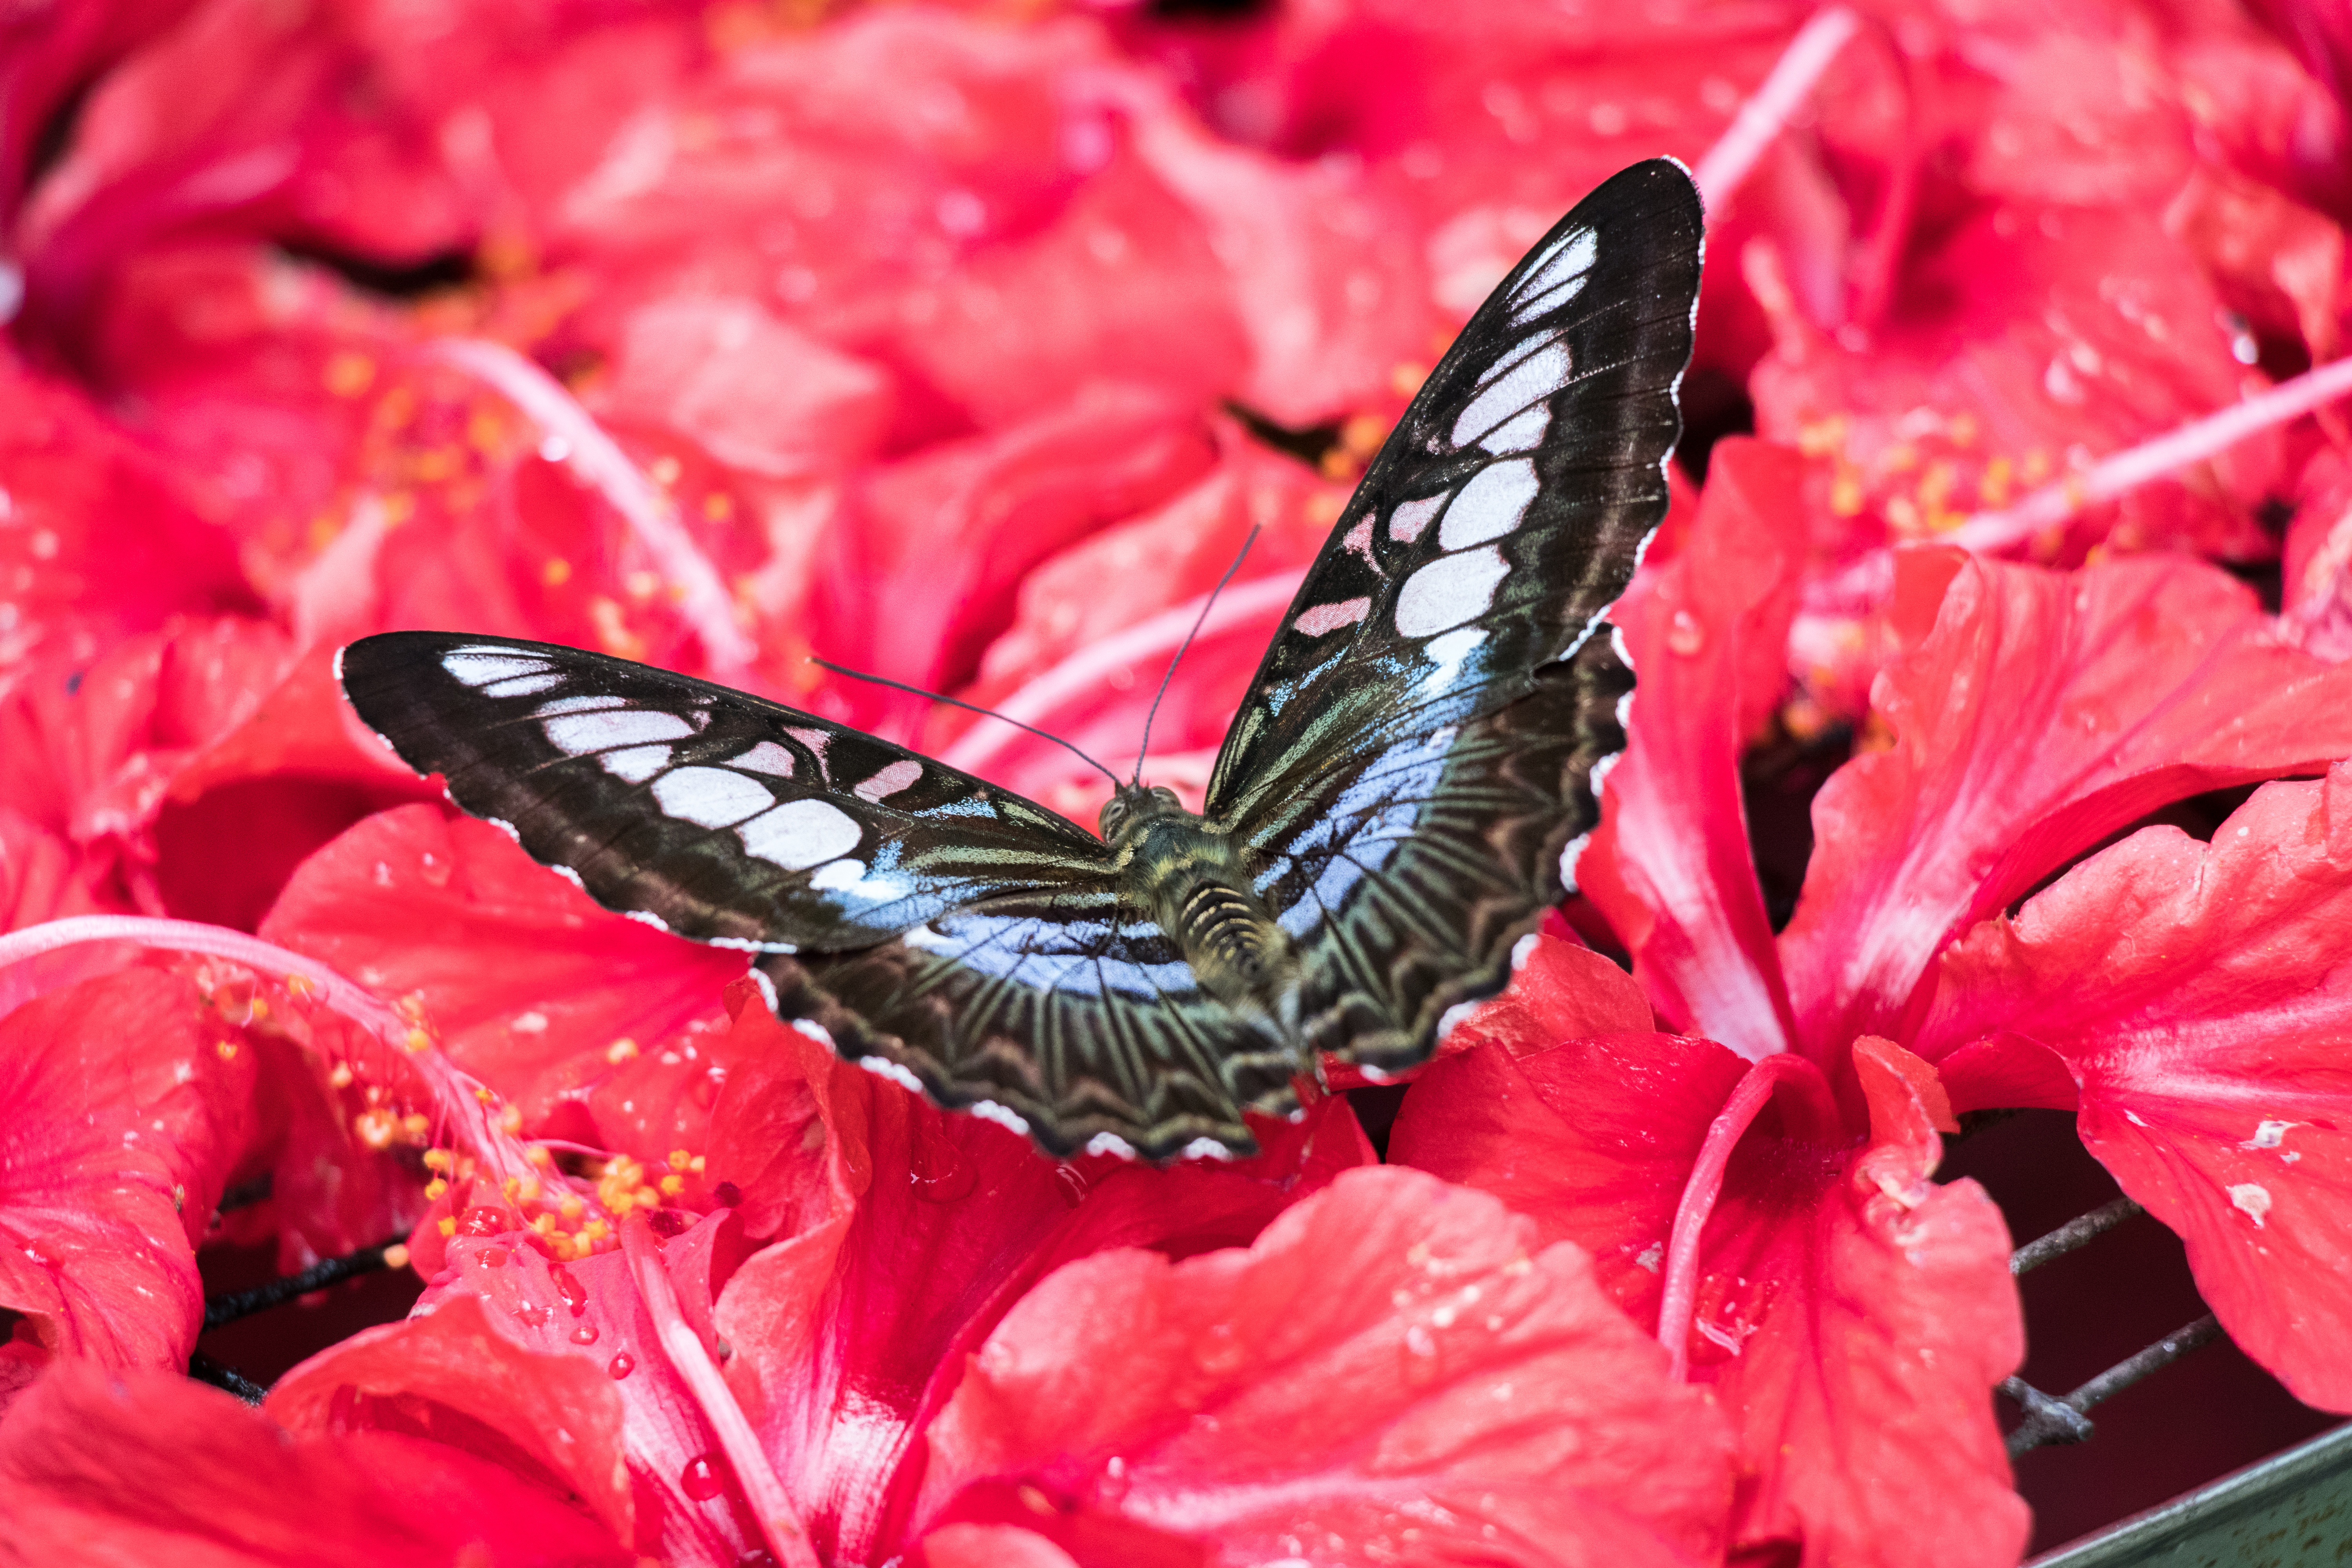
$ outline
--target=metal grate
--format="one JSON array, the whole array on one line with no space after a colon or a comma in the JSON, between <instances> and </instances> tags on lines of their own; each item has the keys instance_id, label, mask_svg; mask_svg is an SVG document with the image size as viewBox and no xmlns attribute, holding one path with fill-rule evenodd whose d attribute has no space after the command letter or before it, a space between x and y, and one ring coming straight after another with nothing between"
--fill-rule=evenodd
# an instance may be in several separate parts
<instances>
[{"instance_id":1,"label":"metal grate","mask_svg":"<svg viewBox=\"0 0 2352 1568\"><path fill-rule=\"evenodd\" d=\"M2008 1436L2007 1447L2011 1458L2044 1444L2083 1442L2094 1435L2094 1425L2085 1414L2090 1408L2221 1336L2218 1320L2210 1311L2062 1395L2052 1395L2014 1375L2004 1380L1998 1388L2021 1407L2025 1418ZM2129 1198L2117 1198L2014 1250L2009 1263L2015 1278L2082 1247L2144 1211Z\"/></svg>"}]
</instances>

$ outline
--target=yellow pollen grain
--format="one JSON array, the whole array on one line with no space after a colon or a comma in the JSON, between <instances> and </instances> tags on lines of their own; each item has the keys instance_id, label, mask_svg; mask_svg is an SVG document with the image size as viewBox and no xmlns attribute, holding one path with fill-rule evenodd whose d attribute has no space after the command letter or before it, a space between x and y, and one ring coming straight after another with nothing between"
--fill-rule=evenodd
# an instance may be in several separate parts
<instances>
[{"instance_id":1,"label":"yellow pollen grain","mask_svg":"<svg viewBox=\"0 0 2352 1568\"><path fill-rule=\"evenodd\" d=\"M388 529L399 527L413 518L416 508L415 496L404 492L398 492L383 496L380 505L384 526Z\"/></svg>"},{"instance_id":2,"label":"yellow pollen grain","mask_svg":"<svg viewBox=\"0 0 2352 1568\"><path fill-rule=\"evenodd\" d=\"M496 1097L494 1092L486 1086L477 1086L473 1091L474 1095L478 1101L485 1105L492 1104Z\"/></svg>"},{"instance_id":3,"label":"yellow pollen grain","mask_svg":"<svg viewBox=\"0 0 2352 1568\"><path fill-rule=\"evenodd\" d=\"M267 1020L270 1015L270 1011L265 999L258 996L252 998L248 1005L248 1023L257 1023Z\"/></svg>"},{"instance_id":4,"label":"yellow pollen grain","mask_svg":"<svg viewBox=\"0 0 2352 1568\"><path fill-rule=\"evenodd\" d=\"M501 1184L501 1193L510 1205L515 1202L519 1194L520 1184L520 1177L509 1176Z\"/></svg>"},{"instance_id":5,"label":"yellow pollen grain","mask_svg":"<svg viewBox=\"0 0 2352 1568\"><path fill-rule=\"evenodd\" d=\"M404 1039L404 1044L405 1050L411 1054L423 1054L432 1049L433 1042L429 1035L421 1028L411 1028Z\"/></svg>"},{"instance_id":6,"label":"yellow pollen grain","mask_svg":"<svg viewBox=\"0 0 2352 1568\"><path fill-rule=\"evenodd\" d=\"M397 1127L397 1121L390 1111L380 1109L371 1109L361 1113L352 1120L353 1131L371 1149L384 1150L394 1142Z\"/></svg>"},{"instance_id":7,"label":"yellow pollen grain","mask_svg":"<svg viewBox=\"0 0 2352 1568\"><path fill-rule=\"evenodd\" d=\"M624 1037L609 1046L605 1054L608 1063L616 1065L637 1058L640 1053L638 1046L632 1038Z\"/></svg>"},{"instance_id":8,"label":"yellow pollen grain","mask_svg":"<svg viewBox=\"0 0 2352 1568\"><path fill-rule=\"evenodd\" d=\"M666 1195L675 1197L683 1192L685 1184L684 1178L677 1174L669 1174L661 1178L658 1184L660 1192Z\"/></svg>"},{"instance_id":9,"label":"yellow pollen grain","mask_svg":"<svg viewBox=\"0 0 2352 1568\"><path fill-rule=\"evenodd\" d=\"M684 1171L688 1167L691 1158L689 1152L682 1147L670 1152L667 1157L667 1163L672 1171Z\"/></svg>"},{"instance_id":10,"label":"yellow pollen grain","mask_svg":"<svg viewBox=\"0 0 2352 1568\"><path fill-rule=\"evenodd\" d=\"M704 1173L706 1163L705 1157L697 1155L689 1163L688 1169L693 1173L698 1175Z\"/></svg>"},{"instance_id":11,"label":"yellow pollen grain","mask_svg":"<svg viewBox=\"0 0 2352 1568\"><path fill-rule=\"evenodd\" d=\"M494 451L504 443L505 424L494 411L487 407L478 407L469 416L467 434L468 443L478 450L488 452Z\"/></svg>"},{"instance_id":12,"label":"yellow pollen grain","mask_svg":"<svg viewBox=\"0 0 2352 1568\"><path fill-rule=\"evenodd\" d=\"M454 1162L449 1151L440 1148L432 1148L425 1151L422 1158L422 1163L427 1169L446 1172L452 1169Z\"/></svg>"},{"instance_id":13,"label":"yellow pollen grain","mask_svg":"<svg viewBox=\"0 0 2352 1568\"><path fill-rule=\"evenodd\" d=\"M234 1042L225 1039L216 1043L215 1047L216 1054L224 1061L234 1060L238 1048Z\"/></svg>"},{"instance_id":14,"label":"yellow pollen grain","mask_svg":"<svg viewBox=\"0 0 2352 1568\"><path fill-rule=\"evenodd\" d=\"M634 1190L632 1196L638 1205L647 1207L658 1207L660 1203L660 1195L652 1185L640 1185Z\"/></svg>"},{"instance_id":15,"label":"yellow pollen grain","mask_svg":"<svg viewBox=\"0 0 2352 1568\"><path fill-rule=\"evenodd\" d=\"M543 563L541 574L541 583L548 587L561 587L572 578L573 569L568 561L561 557L551 557Z\"/></svg>"},{"instance_id":16,"label":"yellow pollen grain","mask_svg":"<svg viewBox=\"0 0 2352 1568\"><path fill-rule=\"evenodd\" d=\"M375 380L376 365L368 355L345 350L331 356L324 368L323 384L330 394L340 398L354 398L364 393Z\"/></svg>"},{"instance_id":17,"label":"yellow pollen grain","mask_svg":"<svg viewBox=\"0 0 2352 1568\"><path fill-rule=\"evenodd\" d=\"M526 1158L533 1164L543 1168L552 1163L552 1153L543 1145L534 1144L526 1150Z\"/></svg>"},{"instance_id":18,"label":"yellow pollen grain","mask_svg":"<svg viewBox=\"0 0 2352 1568\"><path fill-rule=\"evenodd\" d=\"M541 1184L536 1176L525 1175L517 1182L516 1196L523 1203L532 1203L538 1201L541 1194Z\"/></svg>"},{"instance_id":19,"label":"yellow pollen grain","mask_svg":"<svg viewBox=\"0 0 2352 1568\"><path fill-rule=\"evenodd\" d=\"M407 1267L411 1258L409 1247L403 1243L395 1243L384 1248L383 1258L386 1268L400 1269Z\"/></svg>"},{"instance_id":20,"label":"yellow pollen grain","mask_svg":"<svg viewBox=\"0 0 2352 1568\"><path fill-rule=\"evenodd\" d=\"M1830 508L1833 514L1842 517L1851 517L1861 512L1864 504L1864 489L1858 477L1851 472L1841 472L1832 479L1830 494Z\"/></svg>"},{"instance_id":21,"label":"yellow pollen grain","mask_svg":"<svg viewBox=\"0 0 2352 1568\"><path fill-rule=\"evenodd\" d=\"M549 1236L550 1248L557 1261L569 1262L581 1255L572 1237L557 1231Z\"/></svg>"},{"instance_id":22,"label":"yellow pollen grain","mask_svg":"<svg viewBox=\"0 0 2352 1568\"><path fill-rule=\"evenodd\" d=\"M715 491L706 497L703 505L703 514L706 520L712 522L723 522L731 518L734 510L733 498L726 493Z\"/></svg>"},{"instance_id":23,"label":"yellow pollen grain","mask_svg":"<svg viewBox=\"0 0 2352 1568\"><path fill-rule=\"evenodd\" d=\"M449 1189L449 1183L439 1177L436 1177L425 1186L424 1193L428 1201L436 1200L446 1194Z\"/></svg>"},{"instance_id":24,"label":"yellow pollen grain","mask_svg":"<svg viewBox=\"0 0 2352 1568\"><path fill-rule=\"evenodd\" d=\"M331 1070L329 1079L331 1086L338 1089L348 1088L354 1081L355 1076L350 1063L338 1061Z\"/></svg>"},{"instance_id":25,"label":"yellow pollen grain","mask_svg":"<svg viewBox=\"0 0 2352 1568\"><path fill-rule=\"evenodd\" d=\"M546 1237L553 1234L557 1219L553 1215L543 1212L533 1217L530 1226L536 1234Z\"/></svg>"},{"instance_id":26,"label":"yellow pollen grain","mask_svg":"<svg viewBox=\"0 0 2352 1568\"><path fill-rule=\"evenodd\" d=\"M318 988L309 976L296 972L285 977L284 985L289 994L298 998L307 998L316 994Z\"/></svg>"},{"instance_id":27,"label":"yellow pollen grain","mask_svg":"<svg viewBox=\"0 0 2352 1568\"><path fill-rule=\"evenodd\" d=\"M588 1220L581 1228L580 1234L582 1237L591 1242L602 1239L610 1234L611 1227L603 1217L594 1217Z\"/></svg>"},{"instance_id":28,"label":"yellow pollen grain","mask_svg":"<svg viewBox=\"0 0 2352 1568\"><path fill-rule=\"evenodd\" d=\"M522 1123L522 1116L519 1106L509 1105L499 1117L499 1126L502 1131L511 1135L519 1133Z\"/></svg>"},{"instance_id":29,"label":"yellow pollen grain","mask_svg":"<svg viewBox=\"0 0 2352 1568\"><path fill-rule=\"evenodd\" d=\"M457 1220L452 1216L445 1216L437 1222L440 1233L445 1238L454 1237L457 1227Z\"/></svg>"},{"instance_id":30,"label":"yellow pollen grain","mask_svg":"<svg viewBox=\"0 0 2352 1568\"><path fill-rule=\"evenodd\" d=\"M424 1113L413 1112L402 1119L403 1131L414 1141L422 1141L430 1131L430 1120Z\"/></svg>"},{"instance_id":31,"label":"yellow pollen grain","mask_svg":"<svg viewBox=\"0 0 2352 1568\"><path fill-rule=\"evenodd\" d=\"M577 1220L585 1210L585 1202L575 1194L566 1194L558 1203L558 1211L565 1220Z\"/></svg>"}]
</instances>

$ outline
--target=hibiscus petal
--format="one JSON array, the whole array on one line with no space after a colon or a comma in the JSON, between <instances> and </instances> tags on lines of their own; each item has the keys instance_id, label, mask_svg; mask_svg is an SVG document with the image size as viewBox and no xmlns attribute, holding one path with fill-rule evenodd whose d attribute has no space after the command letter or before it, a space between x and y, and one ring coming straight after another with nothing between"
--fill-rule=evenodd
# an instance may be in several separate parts
<instances>
[{"instance_id":1,"label":"hibiscus petal","mask_svg":"<svg viewBox=\"0 0 2352 1568\"><path fill-rule=\"evenodd\" d=\"M390 996L416 995L456 1062L518 1103L533 1131L631 1152L650 1163L681 1147L700 1148L719 1082L715 1052L726 1041L719 994L745 968L742 953L689 943L596 908L583 893L537 865L494 827L425 805L407 805L368 818L303 863L262 926L266 939L319 958Z\"/></svg>"},{"instance_id":2,"label":"hibiscus petal","mask_svg":"<svg viewBox=\"0 0 2352 1568\"><path fill-rule=\"evenodd\" d=\"M596 1520L546 1488L457 1448L404 1435L366 1432L297 1436L227 1395L173 1374L116 1372L64 1362L20 1398L0 1426L0 1516L8 1520L8 1546L26 1560L131 1566L165 1562L192 1568L396 1568L479 1560L516 1568L625 1568L639 1560Z\"/></svg>"},{"instance_id":3,"label":"hibiscus petal","mask_svg":"<svg viewBox=\"0 0 2352 1568\"><path fill-rule=\"evenodd\" d=\"M1573 1240L1591 1254L1597 1280L1638 1323L1655 1322L1661 1272L1681 1192L1711 1122L1747 1067L1736 1054L1710 1040L1647 1033L1610 1033L1526 1052L1488 1046L1439 1061L1423 1071L1408 1092L1390 1140L1389 1159L1492 1194L1537 1223L1542 1241Z\"/></svg>"},{"instance_id":4,"label":"hibiscus petal","mask_svg":"<svg viewBox=\"0 0 2352 1568\"><path fill-rule=\"evenodd\" d=\"M1122 1249L1066 1266L1033 1290L999 1325L930 1432L930 1464L919 1512L934 1516L977 1481L1024 1479L1055 1507L1111 1510L1162 1530L1213 1539L1225 1562L1293 1558L1339 1564L1385 1560L1403 1539L1416 1556L1466 1550L1500 1563L1678 1562L1718 1550L1727 1480L1722 1436L1705 1403L1664 1384L1664 1355L1605 1301L1579 1248L1539 1246L1534 1226L1491 1200L1416 1173L1384 1168L1349 1173L1276 1221L1255 1245L1172 1263L1154 1253Z\"/></svg>"},{"instance_id":5,"label":"hibiscus petal","mask_svg":"<svg viewBox=\"0 0 2352 1568\"><path fill-rule=\"evenodd\" d=\"M1738 1542L1801 1540L1805 1563L2009 1568L2025 1545L2030 1514L2013 1490L1990 1391L2023 1360L2022 1320L2007 1266L2010 1240L1997 1207L1973 1181L1938 1186L1927 1180L1941 1152L1932 1117L1891 1042L1866 1038L1855 1047L1856 1077L1872 1115L1871 1142L1855 1154L1753 1134L1736 1152L1704 1243L1693 1358L1738 1424L1744 1479Z\"/></svg>"},{"instance_id":6,"label":"hibiscus petal","mask_svg":"<svg viewBox=\"0 0 2352 1568\"><path fill-rule=\"evenodd\" d=\"M1641 584L1614 612L1637 673L1630 746L1606 782L1606 817L1574 871L1577 881L1624 939L1645 990L1671 1021L1716 1038L1752 1059L1788 1047L1795 1037L1748 840L1738 768L1741 743L1780 695L1782 653L1803 555L1803 521L1796 503L1800 467L1793 454L1760 443L1728 439L1717 445L1685 552Z\"/></svg>"},{"instance_id":7,"label":"hibiscus petal","mask_svg":"<svg viewBox=\"0 0 2352 1568\"><path fill-rule=\"evenodd\" d=\"M2344 1281L2352 1254L2352 1088L2343 1042L2352 1036L2352 979L2344 973L2344 931L2352 916L2352 766L2339 764L2324 782L2265 785L2203 845L2168 826L2146 829L2074 868L2010 919L1984 923L1949 952L1920 1048L1931 1055L1970 1041L1997 1058L2055 1052L2080 1083L2080 1133L2128 1194L2183 1237L2198 1286L2234 1340L2309 1405L2352 1411L2352 1371L2341 1352L2352 1332Z\"/></svg>"},{"instance_id":8,"label":"hibiscus petal","mask_svg":"<svg viewBox=\"0 0 2352 1568\"><path fill-rule=\"evenodd\" d=\"M194 984L180 976L143 967L83 982L29 1002L0 1021L0 1102L10 1108L0 1126L0 1305L26 1314L48 1352L90 1359L110 1370L143 1366L184 1370L203 1316L203 1293L193 1251L240 1151L254 1089L253 1056L237 1027L209 1013Z\"/></svg>"},{"instance_id":9,"label":"hibiscus petal","mask_svg":"<svg viewBox=\"0 0 2352 1568\"><path fill-rule=\"evenodd\" d=\"M2315 771L2352 752L2352 667L2333 667L2277 641L2251 594L2215 569L2174 558L2122 561L2065 574L1971 560L1953 575L1933 624L1896 626L1913 652L1885 673L1874 700L1896 736L1893 748L1860 757L1832 776L1813 802L1817 849L1780 952L1806 1038L1822 1046L1871 1032L1901 1035L1926 1005L1929 965L1939 948L2107 833L2164 804L2199 792L2285 773ZM1950 571L1949 563L1905 558L1906 573Z\"/></svg>"}]
</instances>

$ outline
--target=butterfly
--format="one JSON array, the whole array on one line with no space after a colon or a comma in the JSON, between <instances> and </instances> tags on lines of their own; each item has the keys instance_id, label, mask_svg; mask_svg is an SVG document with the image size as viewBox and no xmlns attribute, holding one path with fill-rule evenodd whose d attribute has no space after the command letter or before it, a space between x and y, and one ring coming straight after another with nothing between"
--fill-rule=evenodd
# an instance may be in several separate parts
<instances>
[{"instance_id":1,"label":"butterfly","mask_svg":"<svg viewBox=\"0 0 2352 1568\"><path fill-rule=\"evenodd\" d=\"M1296 1113L1298 1080L1328 1055L1379 1079L1423 1062L1455 1019L1507 984L1518 946L1572 887L1607 765L1622 751L1633 674L1606 619L1664 514L1702 266L1700 197L1680 163L1656 159L1617 174L1579 204L1508 273L1434 369L1370 467L1298 591L1223 742L1197 817L1167 788L1121 783L1102 812L1099 837L1021 796L857 730L720 686L571 647L445 632L380 634L341 650L338 678L358 713L399 756L606 907L687 938L743 948L779 1016L824 1032L843 1056L936 1100L1007 1122L1055 1154L1109 1151L1154 1158L1254 1152L1244 1112Z\"/></svg>"}]
</instances>

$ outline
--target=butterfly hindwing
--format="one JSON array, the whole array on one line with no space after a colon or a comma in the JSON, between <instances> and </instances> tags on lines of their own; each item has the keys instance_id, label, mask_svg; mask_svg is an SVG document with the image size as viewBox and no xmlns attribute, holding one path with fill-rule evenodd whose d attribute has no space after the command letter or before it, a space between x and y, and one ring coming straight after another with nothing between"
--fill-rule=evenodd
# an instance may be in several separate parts
<instances>
[{"instance_id":1,"label":"butterfly hindwing","mask_svg":"<svg viewBox=\"0 0 2352 1568\"><path fill-rule=\"evenodd\" d=\"M1513 943L1567 888L1561 856L1598 821L1594 771L1623 746L1619 707L1632 684L1601 617L1627 584L1668 500L1663 467L1680 431L1675 393L1690 354L1704 225L1696 191L1680 166L1661 159L1624 171L1583 200L1504 280L1438 365L1378 456L1302 585L1221 750L1206 811L1259 865L1259 889L1303 953L1301 1018L1307 1042L1379 1067L1405 1067L1426 1053L1447 1010L1503 985Z\"/></svg>"},{"instance_id":2,"label":"butterfly hindwing","mask_svg":"<svg viewBox=\"0 0 2352 1568\"><path fill-rule=\"evenodd\" d=\"M414 768L444 774L451 798L467 812L504 825L537 860L572 874L601 903L703 942L829 951L868 947L935 916L1002 892L1074 883L1107 886L1108 855L1094 837L1030 802L860 731L713 684L577 649L498 638L417 631L363 638L343 650L340 679L361 716Z\"/></svg>"}]
</instances>

